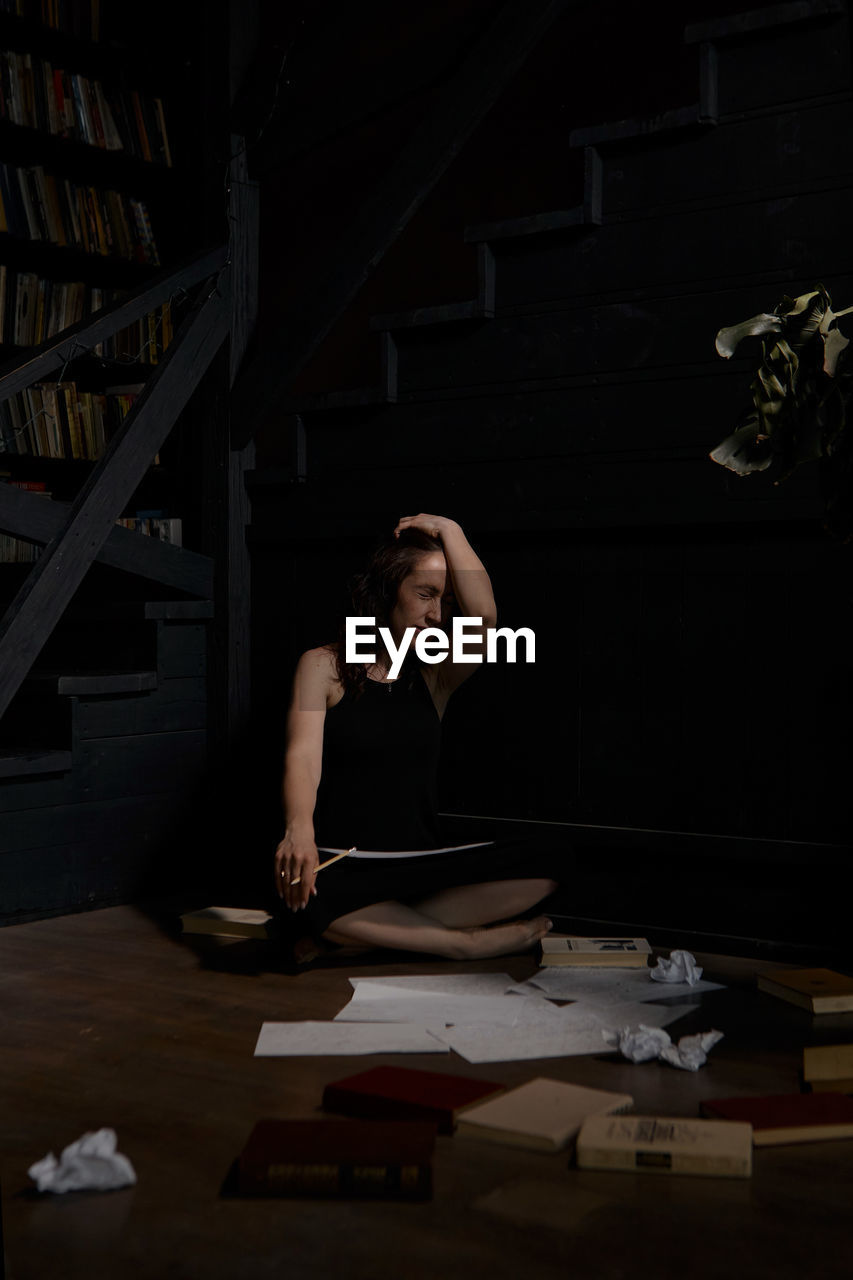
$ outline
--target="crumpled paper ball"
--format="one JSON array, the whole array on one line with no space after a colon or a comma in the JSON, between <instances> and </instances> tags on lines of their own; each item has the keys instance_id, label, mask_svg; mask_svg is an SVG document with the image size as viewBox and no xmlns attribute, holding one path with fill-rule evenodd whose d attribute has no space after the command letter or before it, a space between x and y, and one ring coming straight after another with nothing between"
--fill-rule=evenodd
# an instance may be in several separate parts
<instances>
[{"instance_id":1,"label":"crumpled paper ball","mask_svg":"<svg viewBox=\"0 0 853 1280\"><path fill-rule=\"evenodd\" d=\"M52 1151L29 1168L28 1174L36 1183L38 1190L59 1193L82 1189L109 1190L135 1184L137 1179L130 1161L116 1150L117 1138L114 1129L104 1128L94 1132L88 1132L63 1150L58 1162Z\"/></svg>"},{"instance_id":2,"label":"crumpled paper ball","mask_svg":"<svg viewBox=\"0 0 853 1280\"><path fill-rule=\"evenodd\" d=\"M701 978L703 971L702 967L696 965L695 957L689 952L684 950L673 950L670 955L669 960L659 956L655 965L650 971L649 975L652 980L668 983L686 983L691 986L696 984Z\"/></svg>"},{"instance_id":3,"label":"crumpled paper ball","mask_svg":"<svg viewBox=\"0 0 853 1280\"><path fill-rule=\"evenodd\" d=\"M608 1044L619 1049L626 1058L635 1063L659 1059L679 1068L694 1071L706 1062L709 1050L723 1037L723 1033L717 1030L682 1037L676 1046L665 1030L641 1024L636 1030L626 1027L618 1031L605 1030L601 1033Z\"/></svg>"}]
</instances>

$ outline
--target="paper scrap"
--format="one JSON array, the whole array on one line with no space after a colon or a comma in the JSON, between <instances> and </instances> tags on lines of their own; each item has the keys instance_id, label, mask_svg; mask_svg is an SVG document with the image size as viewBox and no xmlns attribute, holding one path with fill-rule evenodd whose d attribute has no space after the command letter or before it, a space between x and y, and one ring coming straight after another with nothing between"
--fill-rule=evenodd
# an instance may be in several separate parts
<instances>
[{"instance_id":1,"label":"paper scrap","mask_svg":"<svg viewBox=\"0 0 853 1280\"><path fill-rule=\"evenodd\" d=\"M649 972L649 977L654 981L664 983L686 983L692 987L696 985L701 978L703 971L702 967L698 966L694 957L690 952L683 950L675 950L670 953L669 960L659 956L655 965Z\"/></svg>"},{"instance_id":2,"label":"paper scrap","mask_svg":"<svg viewBox=\"0 0 853 1280\"><path fill-rule=\"evenodd\" d=\"M135 1184L137 1180L135 1172L129 1159L117 1151L117 1138L114 1129L104 1128L84 1135L64 1148L59 1159L51 1152L30 1167L27 1174L36 1182L37 1190L58 1193L87 1189L110 1190Z\"/></svg>"},{"instance_id":3,"label":"paper scrap","mask_svg":"<svg viewBox=\"0 0 853 1280\"><path fill-rule=\"evenodd\" d=\"M514 1026L463 1025L450 1027L445 1030L433 1029L432 1034L470 1063L530 1060L611 1052L604 1044L603 1031L616 1029L624 1020L637 1017L637 1005L616 1006L612 1009L578 1003L555 1011L555 1015L540 1024L519 1020ZM642 1006L643 1017L648 1010L652 1021L671 1022L693 1010L688 1007Z\"/></svg>"},{"instance_id":4,"label":"paper scrap","mask_svg":"<svg viewBox=\"0 0 853 1280\"><path fill-rule=\"evenodd\" d=\"M471 1064L507 1061L517 1061L611 1052L603 1043L601 1028L579 1029L557 1028L539 1030L533 1035L530 1028L521 1027L495 1028L469 1025L452 1027L434 1033L449 1047Z\"/></svg>"},{"instance_id":5,"label":"paper scrap","mask_svg":"<svg viewBox=\"0 0 853 1280\"><path fill-rule=\"evenodd\" d=\"M576 971L568 967L543 968L526 982L508 988L511 994L528 993L533 990L543 993L548 999L577 1000L589 1000L601 1004L632 1002L660 1001L685 994L692 996L712 990L722 989L723 984L700 980L691 985L683 983L680 991L674 982L671 990L649 980L651 970L624 971Z\"/></svg>"},{"instance_id":6,"label":"paper scrap","mask_svg":"<svg viewBox=\"0 0 853 1280\"><path fill-rule=\"evenodd\" d=\"M368 998L376 992L378 998L386 998L385 991L390 987L410 995L431 994L489 996L504 995L515 981L508 973L465 973L460 974L393 975L376 978L349 977L350 984L361 993L362 998Z\"/></svg>"},{"instance_id":7,"label":"paper scrap","mask_svg":"<svg viewBox=\"0 0 853 1280\"><path fill-rule=\"evenodd\" d=\"M606 1196L576 1185L567 1172L561 1174L553 1169L551 1179L517 1179L496 1188L472 1201L472 1207L527 1227L546 1227L568 1234L577 1230L588 1216L609 1207L612 1203Z\"/></svg>"},{"instance_id":8,"label":"paper scrap","mask_svg":"<svg viewBox=\"0 0 853 1280\"><path fill-rule=\"evenodd\" d=\"M659 1028L642 1023L635 1029L625 1026L617 1031L605 1030L602 1035L607 1044L620 1050L625 1057L636 1063L659 1059L681 1069L695 1071L706 1062L708 1052L723 1037L723 1033L717 1030L682 1037L675 1046L668 1034Z\"/></svg>"},{"instance_id":9,"label":"paper scrap","mask_svg":"<svg viewBox=\"0 0 853 1280\"><path fill-rule=\"evenodd\" d=\"M456 995L413 991L403 991L399 988L374 986L368 992L359 984L348 1004L335 1015L335 1022L402 1022L428 1025L467 1024L514 1025L520 1018L532 1016L528 1007L541 1006L541 1019L551 1017L554 1008L542 997Z\"/></svg>"},{"instance_id":10,"label":"paper scrap","mask_svg":"<svg viewBox=\"0 0 853 1280\"><path fill-rule=\"evenodd\" d=\"M447 1052L447 1047L430 1034L426 1026L401 1023L358 1023L305 1021L301 1022L264 1022L255 1047L254 1056L340 1056L389 1052L440 1053Z\"/></svg>"}]
</instances>

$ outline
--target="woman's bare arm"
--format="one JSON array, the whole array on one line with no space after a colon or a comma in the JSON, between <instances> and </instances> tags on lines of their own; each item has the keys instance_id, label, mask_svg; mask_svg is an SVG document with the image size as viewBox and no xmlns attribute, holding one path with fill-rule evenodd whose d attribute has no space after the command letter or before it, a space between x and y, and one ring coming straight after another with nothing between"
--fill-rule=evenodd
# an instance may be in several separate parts
<instances>
[{"instance_id":1,"label":"woman's bare arm","mask_svg":"<svg viewBox=\"0 0 853 1280\"><path fill-rule=\"evenodd\" d=\"M334 674L334 658L328 649L315 649L302 654L294 677L292 698L287 719L287 737L282 794L286 833L276 849L274 865L276 891L291 910L303 909L312 893L316 895L315 876L318 859L314 833L313 816L320 779L325 716Z\"/></svg>"},{"instance_id":2,"label":"woman's bare arm","mask_svg":"<svg viewBox=\"0 0 853 1280\"><path fill-rule=\"evenodd\" d=\"M482 628L466 627L466 652L472 655L485 653L485 631L495 626L497 618L496 605L489 575L481 560L468 541L460 525L451 519L422 513L416 516L401 518L395 530L395 536L406 529L417 528L440 540L448 568L449 584L456 602L455 613L461 616L482 618ZM444 700L478 668L476 663L453 663L452 656L448 657L435 667L437 688Z\"/></svg>"}]
</instances>

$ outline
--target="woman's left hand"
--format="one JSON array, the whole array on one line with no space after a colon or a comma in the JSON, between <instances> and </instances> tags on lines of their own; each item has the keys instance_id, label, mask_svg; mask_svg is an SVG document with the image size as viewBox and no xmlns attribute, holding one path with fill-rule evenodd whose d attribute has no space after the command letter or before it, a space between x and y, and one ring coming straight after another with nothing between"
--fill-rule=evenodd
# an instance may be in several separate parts
<instances>
[{"instance_id":1,"label":"woman's left hand","mask_svg":"<svg viewBox=\"0 0 853 1280\"><path fill-rule=\"evenodd\" d=\"M455 525L455 522L445 517L421 513L415 516L402 517L394 530L394 536L398 537L405 529L418 529L435 538L441 538L446 530L451 526Z\"/></svg>"}]
</instances>

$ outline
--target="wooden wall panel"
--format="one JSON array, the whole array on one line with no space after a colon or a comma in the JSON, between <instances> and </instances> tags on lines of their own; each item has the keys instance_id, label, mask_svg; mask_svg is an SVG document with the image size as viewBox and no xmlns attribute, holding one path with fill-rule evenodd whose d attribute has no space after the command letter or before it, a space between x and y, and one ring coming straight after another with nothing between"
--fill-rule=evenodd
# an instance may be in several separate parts
<instances>
[{"instance_id":1,"label":"wooden wall panel","mask_svg":"<svg viewBox=\"0 0 853 1280\"><path fill-rule=\"evenodd\" d=\"M115 904L137 896L142 888L150 883L150 867L161 856L164 845L171 845L174 826L174 812L172 807L161 810L149 802L145 826L119 825L104 828L97 840L15 851L0 855L0 874L3 880L3 912L7 922L22 920ZM161 896L176 885L175 879L159 883Z\"/></svg>"},{"instance_id":2,"label":"wooden wall panel","mask_svg":"<svg viewBox=\"0 0 853 1280\"><path fill-rule=\"evenodd\" d=\"M833 185L851 174L851 154L847 143L853 107L847 98L841 101L804 103L762 116L728 120L699 132L661 136L640 146L616 145L602 149L603 171L603 206L607 216L694 204L716 207L751 198L798 193Z\"/></svg>"},{"instance_id":3,"label":"wooden wall panel","mask_svg":"<svg viewBox=\"0 0 853 1280\"><path fill-rule=\"evenodd\" d=\"M78 738L105 738L115 736L202 729L206 726L207 712L206 683L202 677L160 679L156 690L133 698L109 697L86 699L74 698L74 731Z\"/></svg>"},{"instance_id":4,"label":"wooden wall panel","mask_svg":"<svg viewBox=\"0 0 853 1280\"><path fill-rule=\"evenodd\" d=\"M713 297L707 297L711 280L731 282L755 278L754 288L762 289L768 310L791 288L787 278L806 279L809 288L826 274L827 244L843 240L853 212L853 186L836 190L812 192L795 200L790 196L731 198L738 204L724 213L719 207L665 212L659 218L615 221L575 236L548 237L549 243L497 247L498 306L504 311L529 308L534 304L556 306L565 299L591 294L591 302L609 296L637 299L675 292L684 303L684 294L698 291L702 297L711 347L697 352L696 360L712 352L716 329L729 321ZM721 217L726 216L726 238L721 239Z\"/></svg>"},{"instance_id":5,"label":"wooden wall panel","mask_svg":"<svg viewBox=\"0 0 853 1280\"><path fill-rule=\"evenodd\" d=\"M660 369L678 377L683 368L705 359L717 359L713 343L718 328L776 305L778 287L754 286L714 290L712 303L705 294L685 293L680 296L647 296L636 302L620 300L609 305L586 305L574 300L541 314L504 314L467 331L408 334L399 342L399 372L401 392L420 393L440 387L454 388L506 387L557 378L630 369ZM845 270L831 276L831 287L840 301L853 294L853 277Z\"/></svg>"},{"instance_id":6,"label":"wooden wall panel","mask_svg":"<svg viewBox=\"0 0 853 1280\"><path fill-rule=\"evenodd\" d=\"M718 52L719 111L724 114L783 106L792 102L845 91L850 86L850 52L846 20L837 16L814 24L791 24L738 39L721 41Z\"/></svg>"},{"instance_id":7,"label":"wooden wall panel","mask_svg":"<svg viewBox=\"0 0 853 1280\"><path fill-rule=\"evenodd\" d=\"M157 662L158 676L163 679L186 678L204 676L206 668L206 629L203 623L172 624L160 621L157 625L158 631Z\"/></svg>"}]
</instances>

